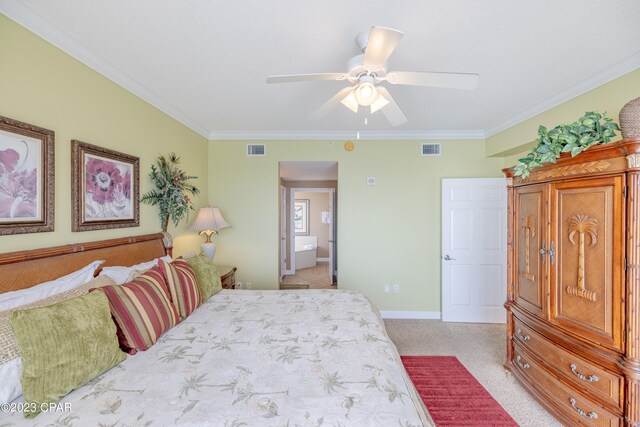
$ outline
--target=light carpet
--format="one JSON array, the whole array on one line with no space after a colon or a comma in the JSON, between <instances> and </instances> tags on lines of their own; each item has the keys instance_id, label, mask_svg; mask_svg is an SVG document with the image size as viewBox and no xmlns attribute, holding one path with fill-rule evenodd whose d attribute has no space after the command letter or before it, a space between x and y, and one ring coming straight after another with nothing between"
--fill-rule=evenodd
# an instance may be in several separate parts
<instances>
[{"instance_id":1,"label":"light carpet","mask_svg":"<svg viewBox=\"0 0 640 427\"><path fill-rule=\"evenodd\" d=\"M502 365L505 359L506 338L505 325L456 323L447 323L436 320L387 320L385 322L386 329L401 355L430 355L455 356L521 427L561 427L560 423L541 407L512 376L505 371Z\"/></svg>"}]
</instances>

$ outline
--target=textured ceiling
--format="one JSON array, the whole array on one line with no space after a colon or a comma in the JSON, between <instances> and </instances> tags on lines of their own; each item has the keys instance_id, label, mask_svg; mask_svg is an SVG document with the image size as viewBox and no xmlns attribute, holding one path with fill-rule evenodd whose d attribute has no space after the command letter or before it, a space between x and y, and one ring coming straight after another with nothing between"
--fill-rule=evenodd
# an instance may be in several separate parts
<instances>
[{"instance_id":1,"label":"textured ceiling","mask_svg":"<svg viewBox=\"0 0 640 427\"><path fill-rule=\"evenodd\" d=\"M0 11L207 137L220 137L274 135L281 131L299 135L345 131L422 133L452 131L456 134L482 135L496 131L640 66L640 0L438 0L369 1L245 0L230 1L120 0L0 0ZM314 110L345 85L341 82L316 82L267 85L264 80L271 74L330 72L346 71L346 61L359 52L353 38L358 32L374 25L388 26L405 32L402 40L389 61L389 70L471 72L480 74L480 86L473 91L391 86L390 91L408 118L408 123L393 129L379 112L370 116L365 127L363 112L356 115L341 105L318 123L306 119Z\"/></svg>"}]
</instances>

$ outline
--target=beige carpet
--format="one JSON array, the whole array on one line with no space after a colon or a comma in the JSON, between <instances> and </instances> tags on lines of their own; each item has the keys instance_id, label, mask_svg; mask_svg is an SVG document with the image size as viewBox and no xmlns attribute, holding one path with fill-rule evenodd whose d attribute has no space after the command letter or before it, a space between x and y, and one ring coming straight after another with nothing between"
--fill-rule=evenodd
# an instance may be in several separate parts
<instances>
[{"instance_id":1,"label":"beige carpet","mask_svg":"<svg viewBox=\"0 0 640 427\"><path fill-rule=\"evenodd\" d=\"M463 364L513 418L520 426L529 427L562 426L533 399L502 366L505 358L505 325L454 323L445 323L438 320L385 320L386 329L401 355L447 355L456 356Z\"/></svg>"},{"instance_id":2,"label":"beige carpet","mask_svg":"<svg viewBox=\"0 0 640 427\"><path fill-rule=\"evenodd\" d=\"M308 289L336 289L337 285L332 285L329 276L329 263L323 262L324 263L319 263L314 267L304 269L296 270L295 275L289 275L284 277L280 284L280 289L284 289L307 288L304 286L294 286L297 285L308 285Z\"/></svg>"}]
</instances>

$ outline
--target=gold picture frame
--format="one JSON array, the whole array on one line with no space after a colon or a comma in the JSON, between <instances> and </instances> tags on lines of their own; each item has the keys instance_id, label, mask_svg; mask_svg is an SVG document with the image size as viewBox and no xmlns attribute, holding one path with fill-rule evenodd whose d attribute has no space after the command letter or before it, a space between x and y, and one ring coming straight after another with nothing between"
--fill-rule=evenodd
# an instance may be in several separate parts
<instances>
[{"instance_id":1,"label":"gold picture frame","mask_svg":"<svg viewBox=\"0 0 640 427\"><path fill-rule=\"evenodd\" d=\"M0 235L6 235L54 231L55 177L55 149L54 151L55 135L54 131L2 116L0 116Z\"/></svg>"},{"instance_id":2,"label":"gold picture frame","mask_svg":"<svg viewBox=\"0 0 640 427\"><path fill-rule=\"evenodd\" d=\"M139 226L139 158L123 153L72 139L72 231L87 231Z\"/></svg>"}]
</instances>

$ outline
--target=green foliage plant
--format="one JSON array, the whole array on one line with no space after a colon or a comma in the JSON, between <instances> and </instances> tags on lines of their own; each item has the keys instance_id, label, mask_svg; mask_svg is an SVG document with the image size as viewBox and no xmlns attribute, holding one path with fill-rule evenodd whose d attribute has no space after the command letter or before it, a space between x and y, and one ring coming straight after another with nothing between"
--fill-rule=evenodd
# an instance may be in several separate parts
<instances>
[{"instance_id":1,"label":"green foliage plant","mask_svg":"<svg viewBox=\"0 0 640 427\"><path fill-rule=\"evenodd\" d=\"M550 130L543 126L538 127L538 143L526 157L519 159L519 163L514 168L515 176L528 177L532 169L539 167L546 163L555 163L562 153L569 152L574 157L593 145L609 143L614 136L616 131L620 130L619 126L611 118L606 117L606 113L599 113L594 111L586 113L574 123L559 125Z\"/></svg>"},{"instance_id":2,"label":"green foliage plant","mask_svg":"<svg viewBox=\"0 0 640 427\"><path fill-rule=\"evenodd\" d=\"M158 205L160 210L159 214L161 221L163 231L167 232L169 220L170 218L176 227L184 219L188 219L189 211L193 211L194 209L190 195L195 196L199 194L199 189L188 182L198 177L188 175L179 168L180 159L174 152L167 156L159 156L155 165L152 165L150 175L155 188L142 196L141 202L154 206Z\"/></svg>"}]
</instances>

